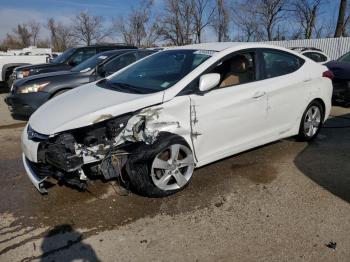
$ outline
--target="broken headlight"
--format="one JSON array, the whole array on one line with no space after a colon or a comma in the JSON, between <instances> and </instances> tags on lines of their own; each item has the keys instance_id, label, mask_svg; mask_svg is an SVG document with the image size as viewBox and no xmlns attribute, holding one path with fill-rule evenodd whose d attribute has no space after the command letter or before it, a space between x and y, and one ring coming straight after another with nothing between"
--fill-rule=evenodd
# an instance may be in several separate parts
<instances>
[{"instance_id":1,"label":"broken headlight","mask_svg":"<svg viewBox=\"0 0 350 262\"><path fill-rule=\"evenodd\" d=\"M44 135L37 132L29 125L28 124L27 131L28 138L29 140L38 141L46 140L50 137L48 135Z\"/></svg>"}]
</instances>

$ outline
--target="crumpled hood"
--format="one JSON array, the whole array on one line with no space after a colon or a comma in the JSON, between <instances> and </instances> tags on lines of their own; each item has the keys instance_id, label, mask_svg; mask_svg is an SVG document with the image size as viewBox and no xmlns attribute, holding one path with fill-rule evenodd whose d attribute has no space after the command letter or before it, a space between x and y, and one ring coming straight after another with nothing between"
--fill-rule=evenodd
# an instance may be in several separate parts
<instances>
[{"instance_id":1,"label":"crumpled hood","mask_svg":"<svg viewBox=\"0 0 350 262\"><path fill-rule=\"evenodd\" d=\"M89 83L67 92L50 100L40 107L29 119L29 124L36 132L47 135L52 135L67 130L73 129L90 125L103 120L150 106L156 104L161 103L163 99L163 92L148 94L134 94L119 92L114 90L96 86L96 83Z\"/></svg>"}]
</instances>

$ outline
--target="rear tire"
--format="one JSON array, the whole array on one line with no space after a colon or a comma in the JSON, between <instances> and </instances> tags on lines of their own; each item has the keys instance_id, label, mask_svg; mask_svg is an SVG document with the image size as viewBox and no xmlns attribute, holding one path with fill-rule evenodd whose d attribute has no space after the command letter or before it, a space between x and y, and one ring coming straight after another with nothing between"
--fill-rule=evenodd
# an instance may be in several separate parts
<instances>
[{"instance_id":1,"label":"rear tire","mask_svg":"<svg viewBox=\"0 0 350 262\"><path fill-rule=\"evenodd\" d=\"M141 142L131 154L126 164L126 169L132 189L141 195L151 197L164 197L175 193L185 188L188 184L192 176L195 166L193 154L190 147L182 137L172 134L163 132L159 135L157 141L150 145Z\"/></svg>"},{"instance_id":2,"label":"rear tire","mask_svg":"<svg viewBox=\"0 0 350 262\"><path fill-rule=\"evenodd\" d=\"M310 141L317 137L318 134L322 126L324 118L324 110L320 102L316 101L314 101L309 104L302 117L299 130L299 135L298 133L297 139L300 141Z\"/></svg>"},{"instance_id":3,"label":"rear tire","mask_svg":"<svg viewBox=\"0 0 350 262\"><path fill-rule=\"evenodd\" d=\"M5 75L4 84L7 89L10 90L11 86L9 85L11 85L9 79L10 81L10 76L11 76L14 70L14 68L8 68L5 73Z\"/></svg>"}]
</instances>

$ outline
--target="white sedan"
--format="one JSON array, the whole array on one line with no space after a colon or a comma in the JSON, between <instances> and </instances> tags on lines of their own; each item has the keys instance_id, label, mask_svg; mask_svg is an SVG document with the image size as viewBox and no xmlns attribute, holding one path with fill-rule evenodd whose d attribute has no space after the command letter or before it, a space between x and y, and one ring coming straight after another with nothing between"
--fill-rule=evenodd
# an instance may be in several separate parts
<instances>
[{"instance_id":1,"label":"white sedan","mask_svg":"<svg viewBox=\"0 0 350 262\"><path fill-rule=\"evenodd\" d=\"M290 136L297 136L299 140L309 141L315 138L330 112L332 92L332 73L325 67L295 52L279 47L253 43L208 43L168 49L152 55L121 70L106 79L79 87L47 102L32 115L22 135L23 161L28 176L39 191L45 193L46 179L55 179L84 190L90 178L98 176L104 179L118 179L126 186L142 195L154 197L165 196L181 190L189 183L195 168L261 145Z\"/></svg>"}]
</instances>

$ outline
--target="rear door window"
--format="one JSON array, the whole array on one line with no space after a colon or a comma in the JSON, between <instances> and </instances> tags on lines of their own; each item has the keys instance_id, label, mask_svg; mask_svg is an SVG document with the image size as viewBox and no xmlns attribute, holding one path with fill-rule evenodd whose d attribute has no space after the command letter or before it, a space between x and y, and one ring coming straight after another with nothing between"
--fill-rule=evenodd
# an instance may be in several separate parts
<instances>
[{"instance_id":1,"label":"rear door window","mask_svg":"<svg viewBox=\"0 0 350 262\"><path fill-rule=\"evenodd\" d=\"M303 65L304 61L304 60L292 54L287 53L282 51L268 50L263 50L262 53L263 59L263 63L265 78L271 78L289 74L296 71Z\"/></svg>"},{"instance_id":2,"label":"rear door window","mask_svg":"<svg viewBox=\"0 0 350 262\"><path fill-rule=\"evenodd\" d=\"M105 70L107 74L111 74L129 65L137 60L137 54L135 53L126 53L128 54L121 55L108 62L104 67Z\"/></svg>"},{"instance_id":3,"label":"rear door window","mask_svg":"<svg viewBox=\"0 0 350 262\"><path fill-rule=\"evenodd\" d=\"M96 50L94 49L82 49L75 53L70 59L69 64L73 66L79 65L82 62L95 55L96 54Z\"/></svg>"}]
</instances>

